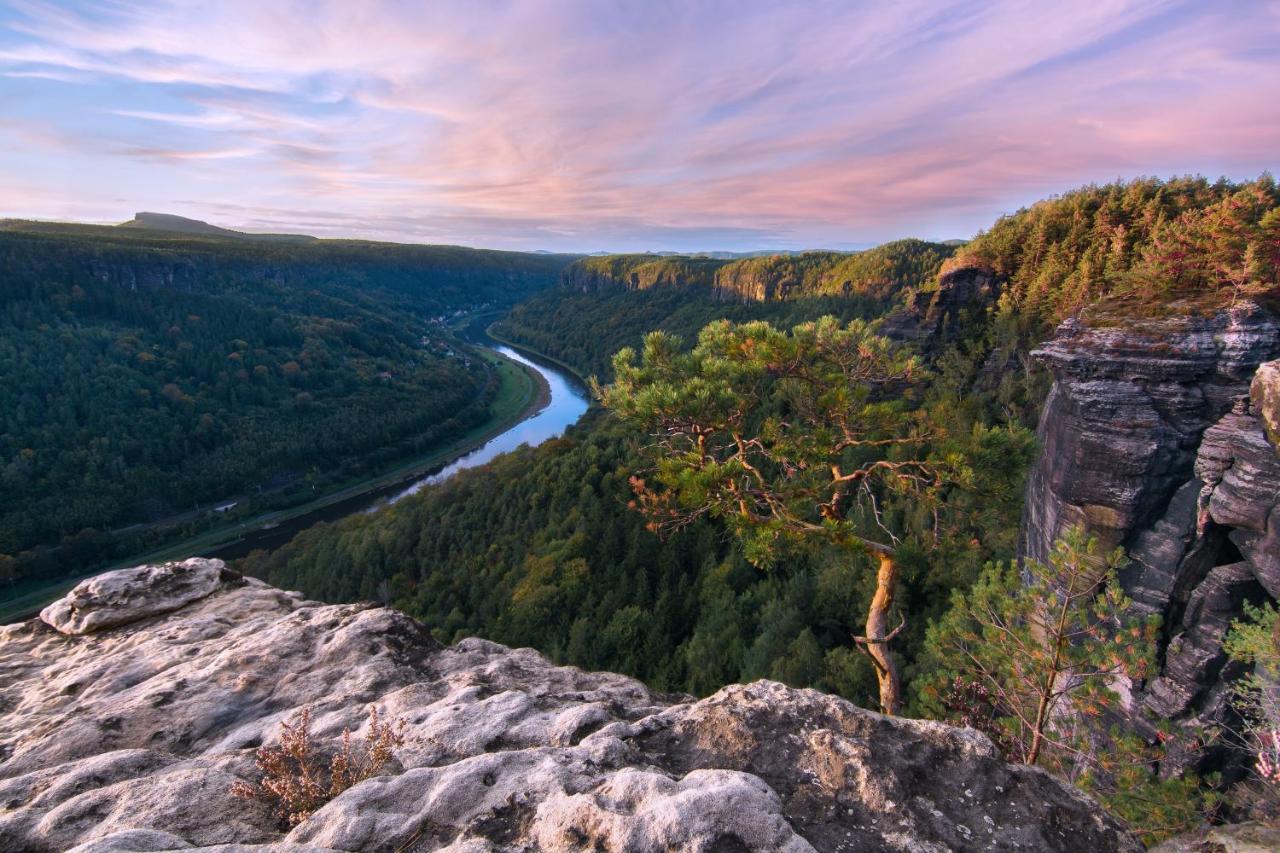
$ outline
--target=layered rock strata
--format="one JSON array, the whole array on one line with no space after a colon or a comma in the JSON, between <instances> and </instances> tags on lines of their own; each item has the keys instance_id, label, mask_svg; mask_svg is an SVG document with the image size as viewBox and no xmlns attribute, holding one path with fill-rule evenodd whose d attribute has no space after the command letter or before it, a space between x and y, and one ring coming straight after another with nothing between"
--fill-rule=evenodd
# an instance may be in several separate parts
<instances>
[{"instance_id":1,"label":"layered rock strata","mask_svg":"<svg viewBox=\"0 0 1280 853\"><path fill-rule=\"evenodd\" d=\"M1174 719L1193 727L1231 722L1229 684L1235 676L1222 649L1222 638L1246 602L1280 598L1280 458L1266 431L1266 411L1274 394L1280 343L1280 319L1259 305L1246 303L1207 316L1176 304L1165 318L1147 319L1106 315L1064 322L1055 338L1035 353L1055 378L1037 430L1042 450L1029 478L1021 535L1021 556L1045 560L1057 535L1070 525L1083 525L1107 547L1123 546L1131 559L1120 580L1141 611L1160 615L1164 624L1160 674L1134 694L1133 716Z\"/></svg>"}]
</instances>

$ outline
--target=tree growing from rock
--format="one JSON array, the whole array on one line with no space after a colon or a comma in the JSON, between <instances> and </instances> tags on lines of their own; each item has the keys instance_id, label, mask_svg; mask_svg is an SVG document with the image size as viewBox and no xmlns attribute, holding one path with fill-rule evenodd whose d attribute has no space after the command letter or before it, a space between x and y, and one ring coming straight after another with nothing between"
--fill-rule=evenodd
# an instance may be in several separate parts
<instances>
[{"instance_id":1,"label":"tree growing from rock","mask_svg":"<svg viewBox=\"0 0 1280 853\"><path fill-rule=\"evenodd\" d=\"M1164 728L1153 742L1106 721L1110 712L1118 709L1125 680L1139 681L1153 673L1159 616L1145 618L1134 611L1116 576L1126 561L1120 548L1103 555L1095 539L1072 527L1055 544L1047 565L1027 559L1022 566L989 565L970 591L956 594L950 611L929 632L922 669L931 673L918 683L925 712L978 728L988 734L1009 759L1048 768L1098 796L1108 809L1149 842L1196 825L1214 801L1193 774L1159 776Z\"/></svg>"},{"instance_id":2,"label":"tree growing from rock","mask_svg":"<svg viewBox=\"0 0 1280 853\"><path fill-rule=\"evenodd\" d=\"M1021 566L990 565L968 593L958 593L948 614L930 631L929 644L935 657L950 662L960 680L931 687L943 705L961 705L956 685L977 684L995 711L988 726L1012 758L1030 765L1040 764L1047 749L1074 751L1074 730L1061 727L1078 715L1096 718L1118 699L1114 689L1120 678L1143 679L1153 666L1158 619L1144 619L1135 615L1115 576L1124 559L1122 550L1100 555L1096 539L1073 527L1055 543L1048 565L1029 559Z\"/></svg>"},{"instance_id":3,"label":"tree growing from rock","mask_svg":"<svg viewBox=\"0 0 1280 853\"><path fill-rule=\"evenodd\" d=\"M1253 753L1253 773L1256 778L1252 793L1259 809L1267 820L1274 821L1280 816L1280 612L1273 603L1255 606L1245 602L1245 617L1235 621L1225 639L1224 649L1233 660L1249 668L1248 673L1235 684L1235 701L1243 719L1241 735L1246 745Z\"/></svg>"},{"instance_id":4,"label":"tree growing from rock","mask_svg":"<svg viewBox=\"0 0 1280 853\"><path fill-rule=\"evenodd\" d=\"M900 711L901 677L888 645L904 626L891 623L899 567L895 556L901 537L885 522L884 501L889 494L912 496L923 507L935 507L948 470L962 467L954 460L930 459L926 446L935 436L924 413L913 405L913 392L922 376L921 366L860 320L844 325L829 317L783 332L762 321L736 325L723 320L704 327L693 350L685 352L679 339L658 331L647 335L640 357L628 347L614 356L614 384L595 390L606 406L623 418L651 430L652 476L633 479L634 505L647 515L652 529L669 532L705 515L722 519L738 537L750 562L766 567L775 564L787 548L825 545L870 555L876 566L876 583L863 636L854 638L870 659L877 676L881 709L890 714Z\"/></svg>"}]
</instances>

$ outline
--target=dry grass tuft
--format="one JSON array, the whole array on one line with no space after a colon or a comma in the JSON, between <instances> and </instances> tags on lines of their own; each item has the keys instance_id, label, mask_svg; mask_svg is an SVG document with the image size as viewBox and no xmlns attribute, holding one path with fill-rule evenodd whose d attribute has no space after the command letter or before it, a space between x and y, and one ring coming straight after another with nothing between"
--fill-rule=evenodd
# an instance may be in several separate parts
<instances>
[{"instance_id":1,"label":"dry grass tuft","mask_svg":"<svg viewBox=\"0 0 1280 853\"><path fill-rule=\"evenodd\" d=\"M236 782L232 790L233 795L269 803L278 819L289 826L296 826L334 797L360 782L377 775L392 758L394 749L403 745L405 720L382 723L375 707L370 709L369 731L359 744L353 744L350 729L344 729L339 747L327 760L324 753L317 748L310 732L311 713L309 708L302 709L293 720L283 722L279 746L263 746L256 751L256 765L262 775L257 783Z\"/></svg>"}]
</instances>

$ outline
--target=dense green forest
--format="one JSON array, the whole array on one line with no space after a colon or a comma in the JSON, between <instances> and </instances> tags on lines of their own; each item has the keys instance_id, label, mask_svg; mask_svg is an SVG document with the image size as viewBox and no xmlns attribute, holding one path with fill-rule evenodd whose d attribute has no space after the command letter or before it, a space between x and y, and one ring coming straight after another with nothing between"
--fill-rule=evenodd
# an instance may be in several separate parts
<instances>
[{"instance_id":1,"label":"dense green forest","mask_svg":"<svg viewBox=\"0 0 1280 853\"><path fill-rule=\"evenodd\" d=\"M633 673L660 687L704 694L739 679L769 677L800 685L818 685L874 707L874 681L869 667L848 642L866 615L868 565L814 553L767 574L746 563L717 526L703 520L662 541L628 505L633 497L629 477L641 471L635 453L638 436L595 408L566 437L509 455L381 512L314 527L280 550L240 561L246 571L328 600L382 599L424 620L443 641L478 635L517 646L531 645L565 662ZM919 618L904 635L902 649L917 649L930 614L940 615L950 589L971 579L986 559L1012 552L1020 504L1021 468L1033 445L1028 431L975 428L959 444L990 475L958 511L938 552L906 554L902 603Z\"/></svg>"},{"instance_id":2,"label":"dense green forest","mask_svg":"<svg viewBox=\"0 0 1280 853\"><path fill-rule=\"evenodd\" d=\"M486 361L471 358L438 317L481 306L508 304L552 283L567 258L433 247L317 241L301 245L81 226L30 226L9 222L0 233L0 376L0 491L0 568L9 578L61 575L150 543L148 523L178 521L236 501L238 513L311 499L330 485L360 478L458 437L488 419L498 380Z\"/></svg>"},{"instance_id":3,"label":"dense green forest","mask_svg":"<svg viewBox=\"0 0 1280 853\"><path fill-rule=\"evenodd\" d=\"M725 303L712 299L705 290L666 286L644 291L609 289L585 295L563 287L538 294L517 306L493 328L496 333L567 364L583 376L608 376L610 358L622 347L636 344L647 331L662 329L692 340L700 329L712 320L724 318L742 321L765 318L786 326L830 314L844 319L877 317L886 310L889 300L860 296L801 299L778 303Z\"/></svg>"},{"instance_id":4,"label":"dense green forest","mask_svg":"<svg viewBox=\"0 0 1280 853\"><path fill-rule=\"evenodd\" d=\"M707 257L635 254L595 256L581 259L565 272L566 285L584 290L615 286L641 290L663 285L711 289L723 298L765 301L774 299L857 294L883 297L906 286L914 286L931 279L942 262L953 253L954 245L906 238L859 252L812 251L793 254L762 255L733 259Z\"/></svg>"},{"instance_id":5,"label":"dense green forest","mask_svg":"<svg viewBox=\"0 0 1280 853\"><path fill-rule=\"evenodd\" d=\"M952 246L915 240L901 240L860 253L811 252L746 258L734 260L637 255L615 255L580 259L565 270L561 287L538 294L516 306L495 328L502 335L573 366L580 374L608 376L610 359L621 347L634 345L649 331L664 330L691 341L702 327L717 318L743 322L762 318L786 327L829 314L844 319L882 317L912 290L934 287L940 267L953 251ZM767 298L741 298L737 295L757 287Z\"/></svg>"},{"instance_id":6,"label":"dense green forest","mask_svg":"<svg viewBox=\"0 0 1280 853\"><path fill-rule=\"evenodd\" d=\"M1155 311L1175 297L1201 297L1211 304L1245 293L1267 293L1280 285L1280 189L1270 174L1242 184L1191 177L1163 181L1151 178L1083 188L1037 204L1006 217L965 246L946 265L947 269L969 264L989 268L1006 283L1005 310L1057 320L1102 298L1113 297Z\"/></svg>"},{"instance_id":7,"label":"dense green forest","mask_svg":"<svg viewBox=\"0 0 1280 853\"><path fill-rule=\"evenodd\" d=\"M502 459L417 495L384 512L314 528L274 554L258 554L243 563L248 571L326 599L380 598L419 616L445 641L472 634L541 649L561 661L637 674L659 686L704 694L729 681L764 676L836 691L862 704L874 705L875 682L868 664L849 643L870 596L869 565L818 551L797 556L767 574L749 565L721 527L704 519L661 541L633 508L629 477L646 473L638 449L648 440L595 409L562 439ZM1025 474L1034 452L1033 430L1048 383L1026 354L1081 297L1079 282L1090 281L1090 298L1145 292L1145 288L1228 300L1238 288L1228 277L1233 264L1251 263L1243 288L1253 293L1275 286L1275 185L1266 176L1245 186L1185 179L1089 187L1008 216L960 250L946 269L969 263L993 270L1005 294L989 307L975 306L970 324L933 343L920 401L942 427L932 452L955 454L976 476L948 495L938 526L906 504L885 505L885 520L905 530L899 603L908 625L895 643L910 682L930 624L946 613L952 591L968 589L986 562L1013 557ZM569 270L566 285L537 295L512 311L500 328L506 335L555 356L584 374L607 376L607 357L653 328L674 332L692 344L695 332L712 319L765 319L784 327L828 312L844 319L898 312L912 290L935 288L936 281L904 283L900 292L738 303L718 301L711 289L670 284L634 290L607 287L585 293L573 285ZM1183 278L1161 279L1171 262L1162 242L1210 228L1211 221L1246 235L1229 254L1204 240L1177 258Z\"/></svg>"}]
</instances>

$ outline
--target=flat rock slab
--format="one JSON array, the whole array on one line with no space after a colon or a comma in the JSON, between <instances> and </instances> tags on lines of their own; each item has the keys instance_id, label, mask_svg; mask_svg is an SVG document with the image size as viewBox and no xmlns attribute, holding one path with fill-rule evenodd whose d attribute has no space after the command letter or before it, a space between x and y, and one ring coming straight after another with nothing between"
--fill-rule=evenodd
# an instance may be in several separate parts
<instances>
[{"instance_id":1,"label":"flat rock slab","mask_svg":"<svg viewBox=\"0 0 1280 853\"><path fill-rule=\"evenodd\" d=\"M988 739L972 730L882 716L828 695L765 681L731 686L704 700L655 693L633 678L557 666L536 652L473 639L442 648L419 623L394 610L362 605L321 605L223 570L217 560L113 573L83 585L39 619L0 628L0 850L152 851L160 849L402 851L751 851L1138 850L1138 846L1087 797L1041 771L1004 763ZM278 742L280 722L309 707L313 737L327 749L347 726L360 738L373 707L387 720L403 719L405 740L385 773L348 789L291 830L278 824L266 805L233 796L236 781L256 781L254 748Z\"/></svg>"}]
</instances>

